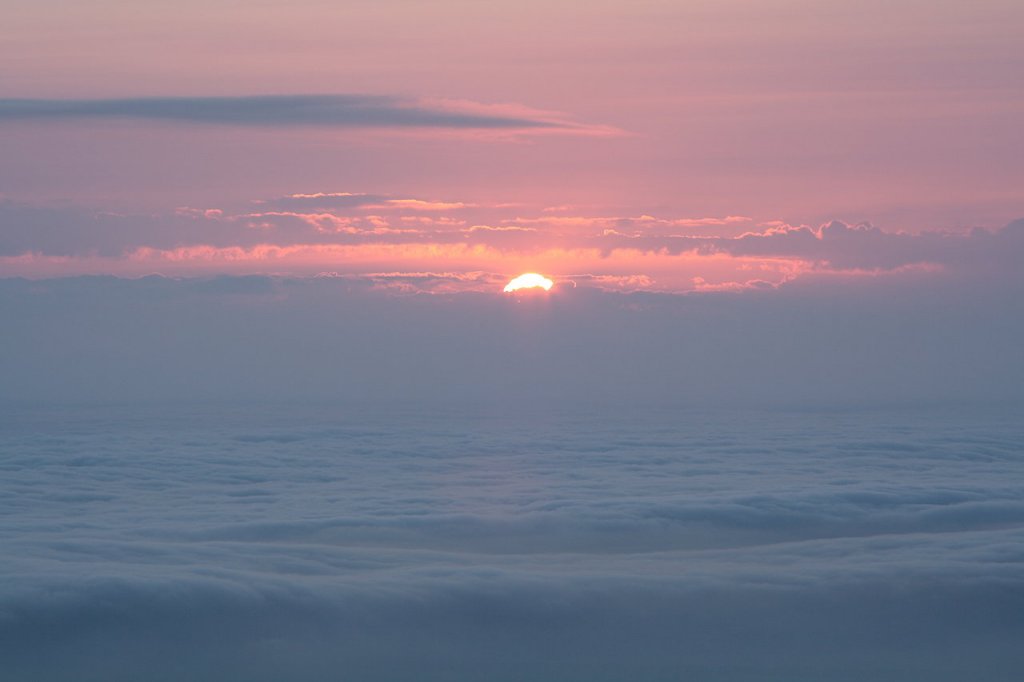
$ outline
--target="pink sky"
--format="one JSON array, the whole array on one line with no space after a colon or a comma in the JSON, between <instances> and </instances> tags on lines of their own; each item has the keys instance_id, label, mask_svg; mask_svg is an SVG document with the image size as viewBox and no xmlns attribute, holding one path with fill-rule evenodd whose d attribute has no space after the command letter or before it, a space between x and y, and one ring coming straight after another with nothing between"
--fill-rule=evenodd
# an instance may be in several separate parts
<instances>
[{"instance_id":1,"label":"pink sky","mask_svg":"<svg viewBox=\"0 0 1024 682\"><path fill-rule=\"evenodd\" d=\"M988 236L1024 214L1024 51L1020 46L1024 4L999 0L936 2L582 2L243 2L223 0L136 3L108 0L84 4L7 0L0 63L0 264L2 274L36 276L106 272L125 275L239 272L376 274L402 272L450 273L478 287L521 270L542 270L567 280L663 290L777 285L809 272L854 275L950 270L977 261ZM312 94L380 96L370 118L297 123L289 114L250 126L243 96ZM120 100L179 98L231 112L217 123L124 113ZM14 115L11 100L105 100L103 114ZM365 194L381 200L346 205L287 196ZM848 230L821 231L834 219ZM433 124L442 113L458 120ZM748 244L773 244L751 253Z\"/></svg>"}]
</instances>

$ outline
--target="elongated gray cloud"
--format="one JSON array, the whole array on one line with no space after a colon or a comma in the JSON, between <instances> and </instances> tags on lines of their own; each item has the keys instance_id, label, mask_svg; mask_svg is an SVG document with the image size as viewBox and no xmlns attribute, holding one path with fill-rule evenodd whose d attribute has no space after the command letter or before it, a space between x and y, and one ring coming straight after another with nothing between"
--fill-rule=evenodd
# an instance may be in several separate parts
<instances>
[{"instance_id":1,"label":"elongated gray cloud","mask_svg":"<svg viewBox=\"0 0 1024 682\"><path fill-rule=\"evenodd\" d=\"M174 121L196 123L285 127L306 126L394 128L417 127L460 129L551 129L566 128L567 124L531 116L493 115L469 111L458 111L395 97L343 94L339 95L285 95L206 97L173 97L94 99L0 99L0 121L30 120L129 119Z\"/></svg>"}]
</instances>

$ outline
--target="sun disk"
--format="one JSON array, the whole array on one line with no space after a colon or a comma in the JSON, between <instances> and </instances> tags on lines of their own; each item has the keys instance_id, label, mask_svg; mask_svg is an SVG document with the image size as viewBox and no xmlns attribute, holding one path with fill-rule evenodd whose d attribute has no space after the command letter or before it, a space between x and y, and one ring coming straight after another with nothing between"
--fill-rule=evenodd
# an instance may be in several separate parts
<instances>
[{"instance_id":1,"label":"sun disk","mask_svg":"<svg viewBox=\"0 0 1024 682\"><path fill-rule=\"evenodd\" d=\"M552 280L536 273L525 273L511 280L504 288L504 293L510 293L529 288L540 288L546 291L551 289L554 283Z\"/></svg>"}]
</instances>

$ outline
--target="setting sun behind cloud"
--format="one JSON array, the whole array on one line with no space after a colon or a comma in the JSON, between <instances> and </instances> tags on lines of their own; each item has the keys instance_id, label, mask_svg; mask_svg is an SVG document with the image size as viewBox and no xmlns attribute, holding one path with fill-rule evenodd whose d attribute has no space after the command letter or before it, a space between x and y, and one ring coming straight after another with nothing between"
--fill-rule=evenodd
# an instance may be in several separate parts
<instances>
[{"instance_id":1,"label":"setting sun behind cloud","mask_svg":"<svg viewBox=\"0 0 1024 682\"><path fill-rule=\"evenodd\" d=\"M506 293L511 293L526 289L538 288L547 291L551 289L554 283L552 280L537 273L525 273L512 279L502 290Z\"/></svg>"}]
</instances>

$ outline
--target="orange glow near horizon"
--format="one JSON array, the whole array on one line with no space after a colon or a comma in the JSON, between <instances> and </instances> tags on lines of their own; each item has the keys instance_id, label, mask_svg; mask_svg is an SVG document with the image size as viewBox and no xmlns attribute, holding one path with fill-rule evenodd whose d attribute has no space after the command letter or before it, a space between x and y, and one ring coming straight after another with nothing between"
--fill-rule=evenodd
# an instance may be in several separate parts
<instances>
[{"instance_id":1,"label":"orange glow near horizon","mask_svg":"<svg viewBox=\"0 0 1024 682\"><path fill-rule=\"evenodd\" d=\"M795 258L738 256L618 247L605 252L591 247L574 247L570 244L547 248L504 249L495 245L459 243L422 242L345 244L301 243L224 246L201 244L165 249L143 246L116 256L96 255L62 256L31 252L13 256L0 255L0 269L6 276L41 277L110 274L123 277L138 277L154 274L170 277L230 275L256 275L307 277L326 275L371 279L385 273L441 273L455 291L493 292L515 282L509 293L547 293L546 286L523 287L518 277L511 281L499 273L512 269L553 282L533 269L553 273L584 286L623 291L643 290L673 293L774 286L816 271L814 263Z\"/></svg>"},{"instance_id":2,"label":"orange glow near horizon","mask_svg":"<svg viewBox=\"0 0 1024 682\"><path fill-rule=\"evenodd\" d=\"M554 283L552 280L536 273L524 273L510 281L502 290L506 293L512 293L523 289L536 288L540 288L546 291L550 290Z\"/></svg>"}]
</instances>

